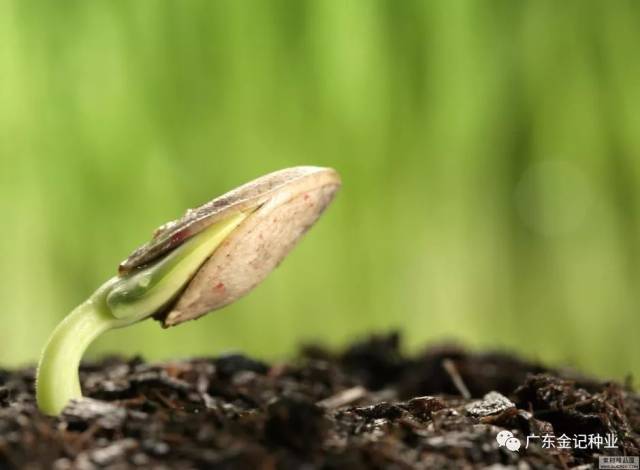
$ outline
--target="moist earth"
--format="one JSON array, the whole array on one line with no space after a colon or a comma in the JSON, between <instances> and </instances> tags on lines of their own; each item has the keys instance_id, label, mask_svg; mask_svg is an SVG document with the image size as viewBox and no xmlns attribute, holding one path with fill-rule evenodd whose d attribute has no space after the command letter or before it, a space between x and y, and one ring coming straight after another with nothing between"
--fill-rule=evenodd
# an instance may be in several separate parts
<instances>
[{"instance_id":1,"label":"moist earth","mask_svg":"<svg viewBox=\"0 0 640 470\"><path fill-rule=\"evenodd\" d=\"M290 363L269 363L239 354L162 363L146 363L141 359L109 358L97 363L84 363L80 374L86 398L71 403L59 418L44 417L36 408L34 393L34 369L0 370L0 469L245 469L539 469L598 468L598 457L640 456L640 397L628 383L603 381L530 362L504 352L472 352L455 345L431 345L418 354L404 355L398 333L371 336L336 353L320 346L305 346Z\"/></svg>"}]
</instances>

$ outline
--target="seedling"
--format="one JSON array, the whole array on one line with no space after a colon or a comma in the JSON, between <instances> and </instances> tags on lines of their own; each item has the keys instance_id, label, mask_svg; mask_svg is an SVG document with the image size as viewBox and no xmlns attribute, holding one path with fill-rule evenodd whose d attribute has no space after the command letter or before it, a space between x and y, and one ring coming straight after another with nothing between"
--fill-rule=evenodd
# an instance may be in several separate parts
<instances>
[{"instance_id":1,"label":"seedling","mask_svg":"<svg viewBox=\"0 0 640 470\"><path fill-rule=\"evenodd\" d=\"M55 329L43 351L37 371L36 391L38 405L43 414L58 415L70 400L82 396L78 373L79 364L86 349L98 336L111 329L124 327L151 317L160 321L164 327L174 326L230 304L259 284L282 260L317 219L332 200L341 183L336 170L316 167L294 167L266 175L237 188L195 209L189 209L183 217L162 226L155 233L151 241L136 250L120 264L118 275L108 280L87 300L70 313Z\"/></svg>"}]
</instances>

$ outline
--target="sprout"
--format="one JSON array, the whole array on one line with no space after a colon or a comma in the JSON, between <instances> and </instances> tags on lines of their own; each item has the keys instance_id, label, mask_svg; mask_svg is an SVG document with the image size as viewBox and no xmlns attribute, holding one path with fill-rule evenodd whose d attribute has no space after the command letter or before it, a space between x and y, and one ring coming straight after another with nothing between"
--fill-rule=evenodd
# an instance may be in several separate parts
<instances>
[{"instance_id":1,"label":"sprout","mask_svg":"<svg viewBox=\"0 0 640 470\"><path fill-rule=\"evenodd\" d=\"M79 364L86 348L101 334L111 329L124 327L151 317L160 321L164 327L174 326L230 304L254 288L277 266L330 203L340 186L340 177L333 169L313 167L295 167L265 175L186 213L183 217L160 227L150 242L137 249L120 265L119 274L100 286L91 297L70 313L55 329L43 351L37 371L36 390L38 405L43 414L58 415L70 400L82 396L78 373Z\"/></svg>"}]
</instances>

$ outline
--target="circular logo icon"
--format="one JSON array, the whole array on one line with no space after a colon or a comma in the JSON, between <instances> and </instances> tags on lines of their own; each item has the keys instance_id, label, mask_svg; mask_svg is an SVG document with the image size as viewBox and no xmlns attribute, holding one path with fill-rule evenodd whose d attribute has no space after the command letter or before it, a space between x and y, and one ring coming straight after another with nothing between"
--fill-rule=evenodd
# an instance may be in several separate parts
<instances>
[{"instance_id":1,"label":"circular logo icon","mask_svg":"<svg viewBox=\"0 0 640 470\"><path fill-rule=\"evenodd\" d=\"M501 431L497 434L496 439L500 447L505 446L508 439L513 437L513 435L510 431L506 430L502 430L504 431Z\"/></svg>"},{"instance_id":2,"label":"circular logo icon","mask_svg":"<svg viewBox=\"0 0 640 470\"><path fill-rule=\"evenodd\" d=\"M519 439L513 436L513 433L507 430L502 430L497 434L496 439L498 443L499 447L505 447L511 451L516 452L521 448L521 443Z\"/></svg>"}]
</instances>

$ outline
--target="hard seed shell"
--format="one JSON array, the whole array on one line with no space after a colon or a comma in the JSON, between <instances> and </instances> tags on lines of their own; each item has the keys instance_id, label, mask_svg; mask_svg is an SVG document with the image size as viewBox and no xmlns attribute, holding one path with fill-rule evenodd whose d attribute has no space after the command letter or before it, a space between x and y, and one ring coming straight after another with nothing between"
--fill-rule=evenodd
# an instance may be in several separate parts
<instances>
[{"instance_id":1,"label":"hard seed shell","mask_svg":"<svg viewBox=\"0 0 640 470\"><path fill-rule=\"evenodd\" d=\"M246 183L194 209L189 209L182 217L161 226L155 231L152 239L132 252L119 266L119 274L126 274L142 266L147 265L209 226L235 212L257 208L271 198L277 193L292 185L304 185L305 180L311 184L321 184L334 185L337 189L340 185L340 177L334 169L310 166L299 166L273 172Z\"/></svg>"},{"instance_id":2,"label":"hard seed shell","mask_svg":"<svg viewBox=\"0 0 640 470\"><path fill-rule=\"evenodd\" d=\"M182 218L161 227L150 242L137 250L120 265L120 273L126 273L152 262L198 232L236 211L252 211L250 215L239 225L205 262L171 306L155 316L166 326L172 326L194 319L231 303L258 285L282 260L317 219L332 200L341 184L339 174L333 168L307 167L290 168L266 175L229 192L196 209L188 211Z\"/></svg>"}]
</instances>

